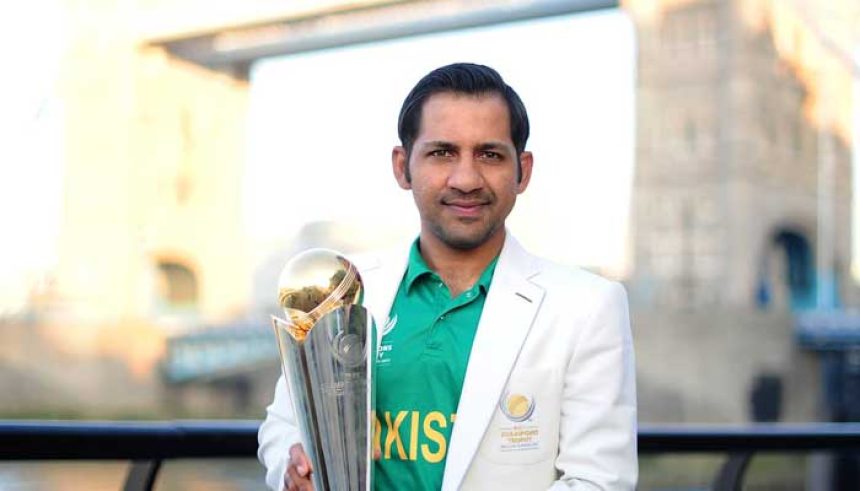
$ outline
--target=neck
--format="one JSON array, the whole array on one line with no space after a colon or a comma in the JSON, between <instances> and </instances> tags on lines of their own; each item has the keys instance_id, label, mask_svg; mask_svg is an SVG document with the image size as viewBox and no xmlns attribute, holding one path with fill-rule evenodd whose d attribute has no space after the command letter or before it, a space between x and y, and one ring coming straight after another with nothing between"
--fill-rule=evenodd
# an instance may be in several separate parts
<instances>
[{"instance_id":1,"label":"neck","mask_svg":"<svg viewBox=\"0 0 860 491\"><path fill-rule=\"evenodd\" d=\"M453 248L442 242L432 233L422 230L419 240L422 256L432 270L436 272L449 289L453 298L474 285L488 265L500 252L505 240L505 231L503 227L484 243L473 249L465 250Z\"/></svg>"}]
</instances>

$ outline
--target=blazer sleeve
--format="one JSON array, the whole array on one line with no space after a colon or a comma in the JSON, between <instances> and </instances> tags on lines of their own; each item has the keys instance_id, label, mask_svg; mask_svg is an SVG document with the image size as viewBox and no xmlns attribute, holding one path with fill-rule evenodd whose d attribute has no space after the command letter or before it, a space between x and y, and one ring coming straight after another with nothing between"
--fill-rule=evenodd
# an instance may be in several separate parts
<instances>
[{"instance_id":1,"label":"blazer sleeve","mask_svg":"<svg viewBox=\"0 0 860 491\"><path fill-rule=\"evenodd\" d=\"M300 442L300 435L284 377L282 375L277 383L273 402L268 406L266 418L261 425L258 434L259 447L258 452L258 458L266 469L266 482L271 491L280 491L284 489L284 477L289 457L289 450L292 445Z\"/></svg>"},{"instance_id":2,"label":"blazer sleeve","mask_svg":"<svg viewBox=\"0 0 860 491\"><path fill-rule=\"evenodd\" d=\"M572 489L635 490L638 474L637 449L637 426L634 354L626 294L620 283L608 282L601 284L594 303L594 310L575 341L572 354L564 375L561 414L559 453L555 465L562 475L549 489L556 490Z\"/></svg>"}]
</instances>

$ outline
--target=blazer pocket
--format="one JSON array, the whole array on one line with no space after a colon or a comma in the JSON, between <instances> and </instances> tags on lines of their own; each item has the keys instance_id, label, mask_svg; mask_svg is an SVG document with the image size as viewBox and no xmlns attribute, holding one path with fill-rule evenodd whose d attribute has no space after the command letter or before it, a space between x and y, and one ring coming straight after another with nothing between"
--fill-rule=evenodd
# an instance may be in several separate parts
<instances>
[{"instance_id":1,"label":"blazer pocket","mask_svg":"<svg viewBox=\"0 0 860 491\"><path fill-rule=\"evenodd\" d=\"M487 431L482 441L479 453L482 457L491 462L505 465L532 464L549 459L554 459L558 448L561 388L559 382L559 377L553 370L545 369L518 370L513 373L498 402Z\"/></svg>"}]
</instances>

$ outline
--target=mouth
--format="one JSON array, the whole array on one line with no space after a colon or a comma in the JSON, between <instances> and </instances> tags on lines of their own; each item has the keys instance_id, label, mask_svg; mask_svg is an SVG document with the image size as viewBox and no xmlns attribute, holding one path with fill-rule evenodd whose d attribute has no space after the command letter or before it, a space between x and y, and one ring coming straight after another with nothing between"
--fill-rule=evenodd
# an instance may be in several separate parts
<instances>
[{"instance_id":1,"label":"mouth","mask_svg":"<svg viewBox=\"0 0 860 491\"><path fill-rule=\"evenodd\" d=\"M480 215L482 212L490 203L486 201L467 201L453 200L451 201L443 201L443 204L456 215L464 217L474 217Z\"/></svg>"}]
</instances>

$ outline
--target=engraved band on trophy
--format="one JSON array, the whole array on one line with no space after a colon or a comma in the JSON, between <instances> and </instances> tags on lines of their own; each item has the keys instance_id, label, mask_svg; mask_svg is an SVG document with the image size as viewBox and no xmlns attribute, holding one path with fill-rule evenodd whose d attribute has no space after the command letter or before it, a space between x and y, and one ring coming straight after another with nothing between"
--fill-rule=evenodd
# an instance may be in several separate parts
<instances>
[{"instance_id":1,"label":"engraved band on trophy","mask_svg":"<svg viewBox=\"0 0 860 491\"><path fill-rule=\"evenodd\" d=\"M279 303L287 319L272 317L284 372L304 448L313 468L311 479L316 490L367 490L372 488L371 439L372 435L371 412L374 407L374 392L372 372L376 342L373 320L361 303L364 294L361 279L354 265L337 252L324 249L312 249L301 253L289 261L279 277Z\"/></svg>"}]
</instances>

